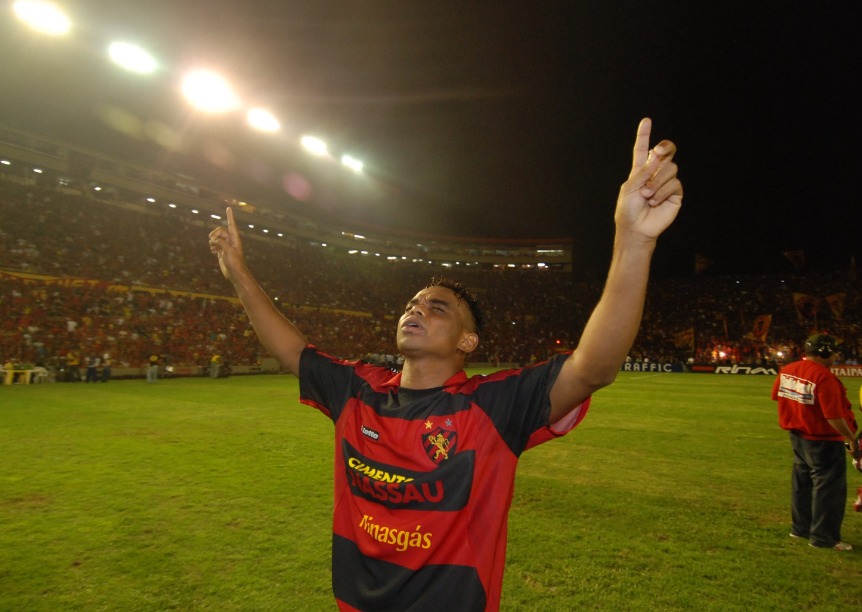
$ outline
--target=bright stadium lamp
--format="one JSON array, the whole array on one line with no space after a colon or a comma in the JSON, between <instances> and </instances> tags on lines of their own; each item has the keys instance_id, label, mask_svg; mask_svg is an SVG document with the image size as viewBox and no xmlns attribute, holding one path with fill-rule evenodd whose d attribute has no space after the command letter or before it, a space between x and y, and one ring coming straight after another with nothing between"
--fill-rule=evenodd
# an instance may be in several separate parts
<instances>
[{"instance_id":1,"label":"bright stadium lamp","mask_svg":"<svg viewBox=\"0 0 862 612\"><path fill-rule=\"evenodd\" d=\"M362 171L363 167L363 162L349 155L343 155L341 158L341 163L345 166L358 173Z\"/></svg>"},{"instance_id":2,"label":"bright stadium lamp","mask_svg":"<svg viewBox=\"0 0 862 612\"><path fill-rule=\"evenodd\" d=\"M277 132L281 126L277 118L268 111L258 108L253 108L248 111L247 118L249 125L255 129L265 132Z\"/></svg>"},{"instance_id":3,"label":"bright stadium lamp","mask_svg":"<svg viewBox=\"0 0 862 612\"><path fill-rule=\"evenodd\" d=\"M319 156L327 155L328 151L326 143L322 140L314 136L306 135L301 138L301 143L304 148L313 154Z\"/></svg>"},{"instance_id":4,"label":"bright stadium lamp","mask_svg":"<svg viewBox=\"0 0 862 612\"><path fill-rule=\"evenodd\" d=\"M231 111L239 106L239 99L225 79L215 73L207 70L198 70L187 75L183 81L182 90L187 100L194 106L203 112L212 113L219 113Z\"/></svg>"},{"instance_id":5,"label":"bright stadium lamp","mask_svg":"<svg viewBox=\"0 0 862 612\"><path fill-rule=\"evenodd\" d=\"M156 70L157 66L156 60L150 54L140 47L129 43L121 42L112 42L108 49L109 56L113 62L125 69L140 74L148 74L152 73Z\"/></svg>"},{"instance_id":6,"label":"bright stadium lamp","mask_svg":"<svg viewBox=\"0 0 862 612\"><path fill-rule=\"evenodd\" d=\"M37 31L51 35L65 35L71 28L71 23L68 17L55 5L47 2L24 0L18 0L13 4L13 9L18 18Z\"/></svg>"}]
</instances>

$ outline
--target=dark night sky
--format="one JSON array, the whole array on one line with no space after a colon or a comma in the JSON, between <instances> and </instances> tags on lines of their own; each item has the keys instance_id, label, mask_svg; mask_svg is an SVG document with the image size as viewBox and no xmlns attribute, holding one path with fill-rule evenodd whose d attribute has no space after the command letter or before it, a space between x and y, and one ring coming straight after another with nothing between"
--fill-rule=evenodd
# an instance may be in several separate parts
<instances>
[{"instance_id":1,"label":"dark night sky","mask_svg":"<svg viewBox=\"0 0 862 612\"><path fill-rule=\"evenodd\" d=\"M686 194L683 211L660 245L656 266L671 273L690 274L695 254L709 256L720 270L774 270L788 265L781 251L805 248L811 266L846 266L851 254L859 255L859 205L853 197L860 167L857 82L861 74L857 3L795 3L597 2L494 3L338 1L117 1L63 3L79 29L67 40L52 40L30 33L10 16L0 28L0 122L210 181L243 194L265 193L293 210L415 231L481 237L573 237L576 258L589 268L606 266L612 237L612 212L618 186L627 174L635 128L641 116L653 117L655 137L675 139ZM224 71L245 98L270 106L286 127L279 138L251 133L234 117L196 117L178 96L177 73L202 62ZM157 120L182 136L183 153L111 130L98 116L105 106L124 109L145 121ZM124 35L152 49L168 70L147 80L122 73L102 56L107 41ZM294 146L296 135L308 131L326 137L333 149L355 151L365 159L368 178L360 180L310 158ZM314 185L314 197L301 204L280 191L284 174L301 173ZM228 154L218 166L204 152L215 148Z\"/></svg>"}]
</instances>

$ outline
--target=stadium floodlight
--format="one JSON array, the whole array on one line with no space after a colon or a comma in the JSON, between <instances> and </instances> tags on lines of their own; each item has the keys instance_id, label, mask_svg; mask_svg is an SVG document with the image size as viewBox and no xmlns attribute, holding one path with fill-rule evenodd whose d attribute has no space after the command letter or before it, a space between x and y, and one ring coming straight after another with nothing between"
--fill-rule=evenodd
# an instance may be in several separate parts
<instances>
[{"instance_id":1,"label":"stadium floodlight","mask_svg":"<svg viewBox=\"0 0 862 612\"><path fill-rule=\"evenodd\" d=\"M156 71L157 65L155 58L142 48L136 45L129 43L117 41L110 44L108 48L108 54L112 61L124 69L140 74L150 74Z\"/></svg>"},{"instance_id":2,"label":"stadium floodlight","mask_svg":"<svg viewBox=\"0 0 862 612\"><path fill-rule=\"evenodd\" d=\"M363 162L349 155L343 155L341 158L341 163L352 170L357 173L361 172L363 168Z\"/></svg>"},{"instance_id":3,"label":"stadium floodlight","mask_svg":"<svg viewBox=\"0 0 862 612\"><path fill-rule=\"evenodd\" d=\"M35 30L48 35L66 35L71 28L71 22L62 10L55 5L47 2L24 0L18 0L13 4L13 9L18 18Z\"/></svg>"},{"instance_id":4,"label":"stadium floodlight","mask_svg":"<svg viewBox=\"0 0 862 612\"><path fill-rule=\"evenodd\" d=\"M281 125L277 118L268 111L260 108L251 108L247 114L247 121L252 128L265 132L273 133L280 130Z\"/></svg>"},{"instance_id":5,"label":"stadium floodlight","mask_svg":"<svg viewBox=\"0 0 862 612\"><path fill-rule=\"evenodd\" d=\"M183 81L182 88L183 93L188 101L199 110L209 113L222 113L236 109L240 103L239 99L227 81L217 74L208 70L196 70L186 75Z\"/></svg>"},{"instance_id":6,"label":"stadium floodlight","mask_svg":"<svg viewBox=\"0 0 862 612\"><path fill-rule=\"evenodd\" d=\"M326 143L322 140L314 136L306 135L301 138L301 143L304 148L313 154L319 156L324 156L328 154L328 149Z\"/></svg>"}]
</instances>

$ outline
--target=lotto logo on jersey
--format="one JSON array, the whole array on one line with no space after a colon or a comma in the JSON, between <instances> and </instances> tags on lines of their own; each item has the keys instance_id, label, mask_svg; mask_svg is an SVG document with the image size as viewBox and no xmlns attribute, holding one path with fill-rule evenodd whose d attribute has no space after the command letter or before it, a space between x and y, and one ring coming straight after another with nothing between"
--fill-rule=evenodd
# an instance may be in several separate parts
<instances>
[{"instance_id":1,"label":"lotto logo on jersey","mask_svg":"<svg viewBox=\"0 0 862 612\"><path fill-rule=\"evenodd\" d=\"M439 427L431 432L423 436L424 448L430 459L437 465L453 456L457 449L457 432L444 430Z\"/></svg>"}]
</instances>

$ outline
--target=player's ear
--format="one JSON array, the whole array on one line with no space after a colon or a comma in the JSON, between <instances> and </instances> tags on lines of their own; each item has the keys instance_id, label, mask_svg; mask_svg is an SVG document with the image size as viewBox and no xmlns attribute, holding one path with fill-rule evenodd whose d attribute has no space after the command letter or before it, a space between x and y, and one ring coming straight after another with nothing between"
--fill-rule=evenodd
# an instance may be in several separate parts
<instances>
[{"instance_id":1,"label":"player's ear","mask_svg":"<svg viewBox=\"0 0 862 612\"><path fill-rule=\"evenodd\" d=\"M467 354L471 353L477 348L479 341L478 334L471 332L464 332L458 345L459 350Z\"/></svg>"}]
</instances>

